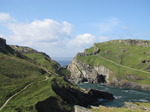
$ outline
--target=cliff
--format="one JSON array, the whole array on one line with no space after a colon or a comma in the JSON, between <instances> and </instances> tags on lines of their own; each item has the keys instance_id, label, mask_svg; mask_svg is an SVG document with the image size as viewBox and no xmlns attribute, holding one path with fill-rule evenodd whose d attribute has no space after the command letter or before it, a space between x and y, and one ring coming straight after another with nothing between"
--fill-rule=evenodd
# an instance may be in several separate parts
<instances>
[{"instance_id":1,"label":"cliff","mask_svg":"<svg viewBox=\"0 0 150 112\"><path fill-rule=\"evenodd\" d=\"M0 48L2 49L6 49L6 40L0 37Z\"/></svg>"},{"instance_id":2,"label":"cliff","mask_svg":"<svg viewBox=\"0 0 150 112\"><path fill-rule=\"evenodd\" d=\"M94 46L90 48L85 50L82 54L85 54L83 55L77 55L68 66L68 71L69 69L71 73L70 78L71 81L76 83L85 82L96 83L100 83L109 85L117 87L130 88L135 89L146 90L150 91L150 68L149 70L150 64L150 57L149 59L150 53L150 41L144 40L115 40L111 41L94 44ZM86 55L92 53L93 53L95 48L99 49L99 52L95 53L91 55Z\"/></svg>"},{"instance_id":3,"label":"cliff","mask_svg":"<svg viewBox=\"0 0 150 112\"><path fill-rule=\"evenodd\" d=\"M122 43L126 45L131 46L131 45L134 46L146 47L150 47L150 41L148 40L136 40L129 39L125 40L116 40L110 41L115 44L120 43Z\"/></svg>"},{"instance_id":4,"label":"cliff","mask_svg":"<svg viewBox=\"0 0 150 112\"><path fill-rule=\"evenodd\" d=\"M109 80L107 80L111 77L115 76L115 74L107 68L103 66L92 66L88 64L81 62L83 61L77 60L75 57L70 64L68 66L68 70L70 70L71 71L70 80L75 83L89 82L92 83L109 83Z\"/></svg>"},{"instance_id":5,"label":"cliff","mask_svg":"<svg viewBox=\"0 0 150 112\"><path fill-rule=\"evenodd\" d=\"M79 105L87 107L90 104L95 104L99 103L97 98L102 98L107 100L112 99L114 98L112 94L107 92L96 90L92 90L94 89L87 91L82 89L71 83L66 79L68 72L65 68L61 69L59 64L53 60L45 53L39 52L33 49L28 47L18 46L13 46L7 45L5 40L1 38L0 59L0 89L1 87L0 96L1 94L0 101L0 111L7 112L13 111L18 112L23 112L21 111L28 112L65 112L73 112L74 110L74 105Z\"/></svg>"}]
</instances>

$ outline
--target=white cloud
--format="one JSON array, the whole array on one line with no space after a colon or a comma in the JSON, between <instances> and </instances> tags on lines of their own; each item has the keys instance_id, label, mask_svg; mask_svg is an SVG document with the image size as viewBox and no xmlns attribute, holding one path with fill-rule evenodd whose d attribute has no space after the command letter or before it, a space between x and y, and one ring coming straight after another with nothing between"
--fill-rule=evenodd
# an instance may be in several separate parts
<instances>
[{"instance_id":1,"label":"white cloud","mask_svg":"<svg viewBox=\"0 0 150 112\"><path fill-rule=\"evenodd\" d=\"M85 48L89 48L90 47L96 42L101 42L106 41L110 38L107 36L102 36L96 37L93 35L89 33L82 34L75 36L73 36L72 31L72 24L69 23L65 21L63 22L59 22L51 19L37 20L34 21L29 23L22 23L15 21L11 21L14 19L9 14L5 13L0 13L0 14L4 16L0 17L0 21L5 21L5 24L12 34L11 34L7 36L0 35L1 36L2 36L7 39L7 43L11 44L15 44L24 46L28 46L38 50L39 51L45 52L49 55L53 57L58 56L63 57L67 57L74 56L78 53L76 52L80 52L84 51ZM102 24L101 25L101 26L105 32L113 29L119 23L117 19L113 18Z\"/></svg>"},{"instance_id":2,"label":"white cloud","mask_svg":"<svg viewBox=\"0 0 150 112\"><path fill-rule=\"evenodd\" d=\"M60 39L69 38L71 36L72 26L70 23L64 22L58 22L54 20L50 19L45 19L41 21L39 20L34 21L30 23L10 23L8 26L8 28L12 31L13 35L13 36L9 37L15 42L23 43L32 43L40 41L41 42L49 42L51 43L56 41L60 41Z\"/></svg>"},{"instance_id":3,"label":"white cloud","mask_svg":"<svg viewBox=\"0 0 150 112\"><path fill-rule=\"evenodd\" d=\"M91 46L94 42L96 38L97 37L95 37L91 34L86 33L86 34L79 35L74 38L73 39L69 41L69 45L71 46L83 48L84 47L85 48L86 47L90 47L90 44Z\"/></svg>"},{"instance_id":4,"label":"white cloud","mask_svg":"<svg viewBox=\"0 0 150 112\"><path fill-rule=\"evenodd\" d=\"M119 19L115 18L110 18L112 19L109 19L105 22L100 24L99 27L100 32L102 33L106 33L114 30L114 29L119 23Z\"/></svg>"},{"instance_id":5,"label":"white cloud","mask_svg":"<svg viewBox=\"0 0 150 112\"><path fill-rule=\"evenodd\" d=\"M10 14L4 13L0 13L0 22L2 22L13 21L16 20L9 15Z\"/></svg>"}]
</instances>

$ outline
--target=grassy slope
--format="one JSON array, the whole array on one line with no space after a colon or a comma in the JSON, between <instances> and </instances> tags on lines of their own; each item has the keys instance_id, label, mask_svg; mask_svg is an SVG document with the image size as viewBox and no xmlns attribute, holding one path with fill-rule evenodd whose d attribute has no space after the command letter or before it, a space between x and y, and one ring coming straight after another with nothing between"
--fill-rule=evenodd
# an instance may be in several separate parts
<instances>
[{"instance_id":1,"label":"grassy slope","mask_svg":"<svg viewBox=\"0 0 150 112\"><path fill-rule=\"evenodd\" d=\"M78 59L93 66L103 65L111 70L116 74L117 78L124 79L125 79L136 82L142 84L150 84L150 79L147 78L150 74L145 73L133 70L132 70L118 66L112 63L107 61L100 57L101 56L112 61L113 61L119 64L127 66L132 68L139 69L145 71L147 70L145 70L148 65L148 63L142 64L141 62L144 60L150 60L150 53L149 55L150 50L149 47L130 46L128 46L122 43L113 43L111 41L107 42L96 44L97 47L100 48L100 53L94 56L89 56L79 57L78 55L77 59ZM128 79L127 76L130 75L134 75L136 79L141 79L143 80ZM88 53L93 51L93 47L92 47L84 51ZM98 56L99 54L100 56Z\"/></svg>"},{"instance_id":2,"label":"grassy slope","mask_svg":"<svg viewBox=\"0 0 150 112\"><path fill-rule=\"evenodd\" d=\"M57 99L57 104L53 105L54 101L53 101L46 106L50 107L48 106L52 106L54 107L50 110L46 110L49 112L49 111L54 112L59 108L62 109L69 110L73 109L69 106L68 107L66 103L65 105L61 102L63 102L61 98L54 92L52 88L53 80L53 79L57 78L55 76L51 76L49 79L44 81L44 80L40 82L37 82L30 86L24 91L19 94L15 97L8 103L7 107L3 109L3 112L19 112L17 111L25 112L29 112L27 111L33 112L37 112L36 107L37 102L47 100L45 99L53 97ZM61 80L61 84L62 82L66 83L65 82L64 80ZM61 111L60 109L59 111Z\"/></svg>"},{"instance_id":3,"label":"grassy slope","mask_svg":"<svg viewBox=\"0 0 150 112\"><path fill-rule=\"evenodd\" d=\"M7 98L13 94L18 91L26 85L32 82L44 79L45 78L43 73L42 72L43 70L35 65L32 64L27 61L16 57L12 55L7 55L0 53L0 83L0 105L2 105Z\"/></svg>"},{"instance_id":4,"label":"grassy slope","mask_svg":"<svg viewBox=\"0 0 150 112\"><path fill-rule=\"evenodd\" d=\"M49 58L49 57L41 53L23 53L24 55L32 59L38 63L41 64L39 65L45 68L50 71L54 71L55 72L59 66L58 63L57 63Z\"/></svg>"},{"instance_id":5,"label":"grassy slope","mask_svg":"<svg viewBox=\"0 0 150 112\"><path fill-rule=\"evenodd\" d=\"M1 52L0 53L0 106L11 96L13 95L30 83L32 83L30 86L20 93L11 99L4 109L3 108L2 112L20 112L18 111L25 112L29 111L34 112L36 112L36 105L39 101L43 101L48 98L54 97L56 100L56 105L51 104L47 106L49 106L53 105L53 109L50 110L54 112L56 111L54 110L64 110L71 111L72 109L69 105L64 103L60 97L52 90L53 79L60 81L61 79L61 86L63 86L67 84L69 85L70 84L63 80L63 77L59 77L57 76L59 75L54 72L58 68L58 64L42 53L27 53L25 59L22 59L6 51L7 53L5 54ZM49 80L45 80L45 76L49 76Z\"/></svg>"},{"instance_id":6,"label":"grassy slope","mask_svg":"<svg viewBox=\"0 0 150 112\"><path fill-rule=\"evenodd\" d=\"M20 46L16 47L12 45L11 47L17 51L21 52L21 53L31 59L33 60L31 61L33 61L37 64L39 65L37 66L40 66L44 68L45 68L50 71L54 71L54 72L59 68L59 64L53 60L51 60L51 58L46 54L41 52L37 52L37 51L31 48L27 47L26 46L26 51L27 53L23 52L22 51L24 47L21 46L20 48ZM29 51L36 51L32 53L28 53Z\"/></svg>"}]
</instances>

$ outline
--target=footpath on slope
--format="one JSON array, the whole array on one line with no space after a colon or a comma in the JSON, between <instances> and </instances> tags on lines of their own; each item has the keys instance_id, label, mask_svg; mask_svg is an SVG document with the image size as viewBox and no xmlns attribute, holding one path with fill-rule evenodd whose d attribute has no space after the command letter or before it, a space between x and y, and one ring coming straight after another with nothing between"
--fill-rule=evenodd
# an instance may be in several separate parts
<instances>
[{"instance_id":1,"label":"footpath on slope","mask_svg":"<svg viewBox=\"0 0 150 112\"><path fill-rule=\"evenodd\" d=\"M136 69L123 65L119 64L115 62L105 58L99 55L96 55L103 59L116 65L122 67L136 71L142 72L145 73L150 74L150 72L148 72Z\"/></svg>"},{"instance_id":2,"label":"footpath on slope","mask_svg":"<svg viewBox=\"0 0 150 112\"><path fill-rule=\"evenodd\" d=\"M11 99L26 89L34 83L31 83L29 84L22 89L18 92L16 93L6 100L4 104L0 107L0 111L6 106ZM49 79L47 75L44 80L38 82L40 82L45 81Z\"/></svg>"}]
</instances>

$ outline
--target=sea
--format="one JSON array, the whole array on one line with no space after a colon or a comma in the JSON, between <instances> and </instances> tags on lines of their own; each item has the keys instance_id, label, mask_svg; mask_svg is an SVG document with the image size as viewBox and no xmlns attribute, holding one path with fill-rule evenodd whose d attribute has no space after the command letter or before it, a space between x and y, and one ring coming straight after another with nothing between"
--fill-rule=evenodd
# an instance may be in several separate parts
<instances>
[{"instance_id":1,"label":"sea","mask_svg":"<svg viewBox=\"0 0 150 112\"><path fill-rule=\"evenodd\" d=\"M122 107L124 104L124 102L150 102L150 92L146 91L137 90L129 89L116 88L107 86L105 85L96 84L86 83L80 83L82 84L78 84L78 86L83 88L86 89L91 89L89 88L97 89L103 91L109 92L113 94L115 98L114 100L107 101L102 99L98 99L101 101L102 105L106 106L107 107ZM54 57L56 58L52 58L56 61L62 66L66 66L70 63L73 58L69 57Z\"/></svg>"}]
</instances>

